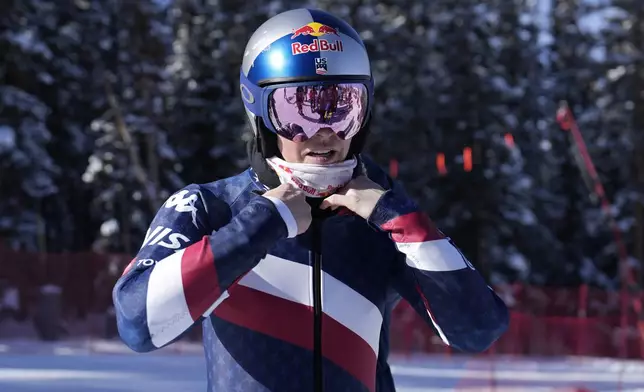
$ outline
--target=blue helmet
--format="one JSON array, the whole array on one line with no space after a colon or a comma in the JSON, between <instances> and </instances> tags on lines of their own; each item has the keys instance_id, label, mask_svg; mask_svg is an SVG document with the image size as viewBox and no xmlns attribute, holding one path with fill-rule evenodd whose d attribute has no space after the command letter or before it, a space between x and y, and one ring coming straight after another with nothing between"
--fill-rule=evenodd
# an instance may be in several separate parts
<instances>
[{"instance_id":1,"label":"blue helmet","mask_svg":"<svg viewBox=\"0 0 644 392\"><path fill-rule=\"evenodd\" d=\"M240 74L240 90L246 113L255 135L276 130L271 125L268 112L268 95L278 87L314 86L318 85L323 86L332 83L359 83L365 86L367 99L364 120L360 127L365 128L370 117L374 85L368 54L364 44L355 30L344 21L324 11L312 9L295 9L278 14L265 22L253 33L245 49ZM353 139L361 139L360 144L364 143L364 135ZM366 134L361 131L357 134Z\"/></svg>"}]
</instances>

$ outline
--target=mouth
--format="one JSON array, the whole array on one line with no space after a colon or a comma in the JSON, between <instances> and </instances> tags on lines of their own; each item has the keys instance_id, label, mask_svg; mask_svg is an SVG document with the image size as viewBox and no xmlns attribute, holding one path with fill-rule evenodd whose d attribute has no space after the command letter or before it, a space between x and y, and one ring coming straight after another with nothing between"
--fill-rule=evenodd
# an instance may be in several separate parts
<instances>
[{"instance_id":1,"label":"mouth","mask_svg":"<svg viewBox=\"0 0 644 392\"><path fill-rule=\"evenodd\" d=\"M317 150L312 150L306 153L305 162L317 164L328 164L334 162L338 151L331 149L315 149Z\"/></svg>"},{"instance_id":2,"label":"mouth","mask_svg":"<svg viewBox=\"0 0 644 392\"><path fill-rule=\"evenodd\" d=\"M335 152L335 150L329 149L323 149L325 150L320 150L310 151L305 155L312 157L330 158Z\"/></svg>"}]
</instances>

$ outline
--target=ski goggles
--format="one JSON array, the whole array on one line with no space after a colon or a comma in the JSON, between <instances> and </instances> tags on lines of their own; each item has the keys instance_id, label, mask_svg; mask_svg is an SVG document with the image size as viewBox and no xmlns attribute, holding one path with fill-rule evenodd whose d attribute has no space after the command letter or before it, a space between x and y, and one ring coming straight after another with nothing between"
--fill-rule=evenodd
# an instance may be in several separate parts
<instances>
[{"instance_id":1,"label":"ski goggles","mask_svg":"<svg viewBox=\"0 0 644 392\"><path fill-rule=\"evenodd\" d=\"M257 116L262 117L265 125L269 130L291 141L302 142L309 139L322 129L332 130L339 138L344 140L349 139L356 135L363 126L369 110L369 91L366 85L360 82L338 83L324 82L293 83L286 85L272 85L255 92L262 97L259 101L255 101L253 92L242 83L242 96L246 103L246 107Z\"/></svg>"}]
</instances>

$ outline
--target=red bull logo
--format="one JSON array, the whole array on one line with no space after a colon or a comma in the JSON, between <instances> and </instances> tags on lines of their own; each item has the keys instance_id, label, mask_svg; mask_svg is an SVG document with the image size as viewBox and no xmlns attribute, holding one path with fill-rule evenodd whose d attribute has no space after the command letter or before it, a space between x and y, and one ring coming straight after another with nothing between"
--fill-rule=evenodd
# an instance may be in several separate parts
<instances>
[{"instance_id":1,"label":"red bull logo","mask_svg":"<svg viewBox=\"0 0 644 392\"><path fill-rule=\"evenodd\" d=\"M305 44L297 42L292 43L292 54L295 55L312 52L334 51L343 52L343 45L341 40L339 39L332 41L322 38L315 38L311 44ZM317 22L313 22L294 30L291 39L301 36L306 36L321 37L325 35L334 35L340 38L337 29L331 27Z\"/></svg>"}]
</instances>

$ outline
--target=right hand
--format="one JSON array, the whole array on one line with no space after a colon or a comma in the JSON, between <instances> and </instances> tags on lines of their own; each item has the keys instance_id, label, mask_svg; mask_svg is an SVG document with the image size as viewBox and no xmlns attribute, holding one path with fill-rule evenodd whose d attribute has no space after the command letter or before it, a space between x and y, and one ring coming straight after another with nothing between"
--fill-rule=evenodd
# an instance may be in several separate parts
<instances>
[{"instance_id":1,"label":"right hand","mask_svg":"<svg viewBox=\"0 0 644 392\"><path fill-rule=\"evenodd\" d=\"M264 195L276 198L282 201L288 208L296 221L297 227L297 234L299 235L307 231L312 221L311 208L306 199L306 195L303 191L289 183L284 183L277 187L266 192Z\"/></svg>"}]
</instances>

